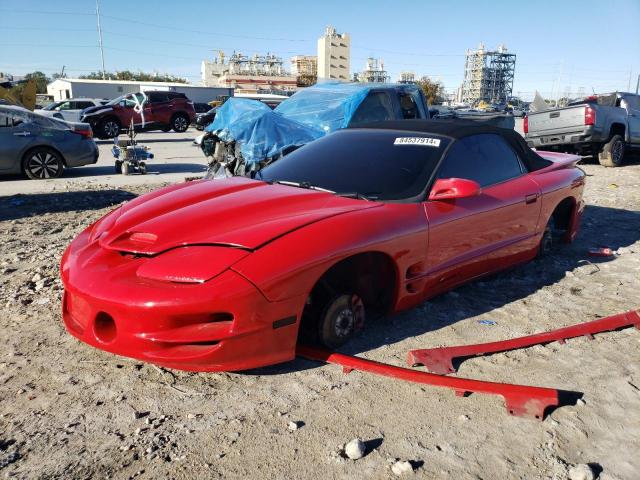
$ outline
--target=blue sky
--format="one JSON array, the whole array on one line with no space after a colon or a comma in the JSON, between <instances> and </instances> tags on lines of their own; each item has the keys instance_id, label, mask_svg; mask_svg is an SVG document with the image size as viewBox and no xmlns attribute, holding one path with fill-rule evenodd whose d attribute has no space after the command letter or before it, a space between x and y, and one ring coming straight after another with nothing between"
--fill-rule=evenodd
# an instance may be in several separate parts
<instances>
[{"instance_id":1,"label":"blue sky","mask_svg":"<svg viewBox=\"0 0 640 480\"><path fill-rule=\"evenodd\" d=\"M575 0L535 1L504 0L414 1L297 1L253 2L195 1L177 2L100 0L106 69L156 71L183 76L194 82L199 81L200 61L220 48L228 54L235 50L248 54L272 52L287 58L296 54L315 54L317 39L329 23L352 36L352 72L362 70L367 56L382 58L393 80L403 69L442 80L448 90L456 89L463 77L464 52L482 42L490 49L502 43L517 55L514 94L530 97L536 89L549 96L564 92L626 90L630 84L633 91L640 71L640 0L579 1ZM65 66L69 77L100 69L96 29L95 0L0 0L0 70L19 75L38 69L50 74Z\"/></svg>"}]
</instances>

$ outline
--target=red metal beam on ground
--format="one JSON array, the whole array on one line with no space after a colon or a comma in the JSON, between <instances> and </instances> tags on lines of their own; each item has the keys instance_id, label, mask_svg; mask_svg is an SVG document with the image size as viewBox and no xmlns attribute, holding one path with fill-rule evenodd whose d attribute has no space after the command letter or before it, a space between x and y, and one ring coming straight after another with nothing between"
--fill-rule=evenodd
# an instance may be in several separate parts
<instances>
[{"instance_id":1,"label":"red metal beam on ground","mask_svg":"<svg viewBox=\"0 0 640 480\"><path fill-rule=\"evenodd\" d=\"M456 346L413 350L408 353L407 362L410 366L423 365L431 372L438 374L445 374L457 371L453 364L453 360L518 349L540 344L544 344L556 341L563 343L565 339L583 336L591 336L597 333L616 330L627 327L634 326L640 329L640 316L637 310L627 312L580 324L528 336L520 337L508 340L495 342L462 346Z\"/></svg>"},{"instance_id":2,"label":"red metal beam on ground","mask_svg":"<svg viewBox=\"0 0 640 480\"><path fill-rule=\"evenodd\" d=\"M395 366L361 358L337 353L313 347L303 346L298 346L297 354L307 359L342 365L346 374L352 370L358 370L407 381L452 389L459 396L466 396L472 393L478 393L498 395L504 398L506 408L511 415L543 420L545 415L555 408L570 403L582 395L575 392L567 392L554 389L519 385L497 383L477 380L449 377Z\"/></svg>"}]
</instances>

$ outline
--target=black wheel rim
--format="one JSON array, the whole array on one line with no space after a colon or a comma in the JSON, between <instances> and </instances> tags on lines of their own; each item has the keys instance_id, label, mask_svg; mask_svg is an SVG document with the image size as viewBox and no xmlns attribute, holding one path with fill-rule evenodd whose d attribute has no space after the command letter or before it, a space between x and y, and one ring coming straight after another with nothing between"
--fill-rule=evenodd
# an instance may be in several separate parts
<instances>
[{"instance_id":1,"label":"black wheel rim","mask_svg":"<svg viewBox=\"0 0 640 480\"><path fill-rule=\"evenodd\" d=\"M104 133L108 136L112 137L116 136L119 132L119 129L117 123L113 121L109 121L104 124Z\"/></svg>"},{"instance_id":2,"label":"black wheel rim","mask_svg":"<svg viewBox=\"0 0 640 480\"><path fill-rule=\"evenodd\" d=\"M349 307L340 310L337 315L334 324L334 329L335 335L339 338L346 338L352 335L354 332L363 328L365 319L364 316L364 305L361 299L356 295L352 295Z\"/></svg>"},{"instance_id":3,"label":"black wheel rim","mask_svg":"<svg viewBox=\"0 0 640 480\"><path fill-rule=\"evenodd\" d=\"M57 158L55 155L49 152L39 152L32 155L27 162L27 168L34 177L45 179L58 176L61 167Z\"/></svg>"},{"instance_id":4,"label":"black wheel rim","mask_svg":"<svg viewBox=\"0 0 640 480\"><path fill-rule=\"evenodd\" d=\"M624 143L621 141L616 141L612 147L612 158L614 162L615 163L619 163L622 159L624 152Z\"/></svg>"}]
</instances>

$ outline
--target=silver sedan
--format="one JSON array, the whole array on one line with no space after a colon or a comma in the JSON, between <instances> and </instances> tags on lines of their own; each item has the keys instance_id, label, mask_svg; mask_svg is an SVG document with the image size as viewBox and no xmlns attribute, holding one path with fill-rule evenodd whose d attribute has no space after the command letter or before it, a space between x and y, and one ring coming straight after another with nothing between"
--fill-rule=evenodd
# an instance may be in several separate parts
<instances>
[{"instance_id":1,"label":"silver sedan","mask_svg":"<svg viewBox=\"0 0 640 480\"><path fill-rule=\"evenodd\" d=\"M23 173L32 179L44 179L60 177L65 168L97 163L98 158L98 148L94 141L89 124L69 123L36 114L20 107L0 105L0 174L10 174Z\"/></svg>"}]
</instances>

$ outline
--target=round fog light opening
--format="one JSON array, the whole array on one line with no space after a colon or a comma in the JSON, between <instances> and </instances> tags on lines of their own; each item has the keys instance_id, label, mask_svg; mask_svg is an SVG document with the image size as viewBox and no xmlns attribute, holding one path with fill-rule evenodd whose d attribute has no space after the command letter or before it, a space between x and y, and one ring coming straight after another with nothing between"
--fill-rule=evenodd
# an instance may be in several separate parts
<instances>
[{"instance_id":1,"label":"round fog light opening","mask_svg":"<svg viewBox=\"0 0 640 480\"><path fill-rule=\"evenodd\" d=\"M114 319L108 314L104 312L100 312L96 317L94 324L94 332L96 337L100 342L104 343L108 343L112 342L115 338L117 333L116 325Z\"/></svg>"}]
</instances>

